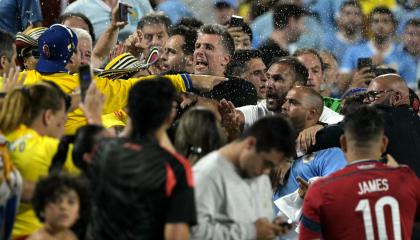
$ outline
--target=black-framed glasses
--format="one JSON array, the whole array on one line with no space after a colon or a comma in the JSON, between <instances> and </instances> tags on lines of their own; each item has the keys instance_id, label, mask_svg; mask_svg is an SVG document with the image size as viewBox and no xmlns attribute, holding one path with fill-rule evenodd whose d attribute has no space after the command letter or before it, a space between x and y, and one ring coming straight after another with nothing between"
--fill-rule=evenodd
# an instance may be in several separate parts
<instances>
[{"instance_id":1,"label":"black-framed glasses","mask_svg":"<svg viewBox=\"0 0 420 240\"><path fill-rule=\"evenodd\" d=\"M391 89L391 90L372 91L369 91L365 93L365 98L369 100L369 102L372 102L378 99L379 99L380 95L386 93L393 92L397 92L395 91Z\"/></svg>"}]
</instances>

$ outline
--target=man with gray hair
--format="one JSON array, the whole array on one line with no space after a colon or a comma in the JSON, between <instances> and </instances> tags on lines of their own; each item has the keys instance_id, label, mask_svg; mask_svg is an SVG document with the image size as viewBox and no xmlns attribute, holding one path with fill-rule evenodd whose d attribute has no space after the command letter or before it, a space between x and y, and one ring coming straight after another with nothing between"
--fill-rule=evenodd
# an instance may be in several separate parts
<instances>
[{"instance_id":1,"label":"man with gray hair","mask_svg":"<svg viewBox=\"0 0 420 240\"><path fill-rule=\"evenodd\" d=\"M202 74L218 76L224 76L225 69L231 58L235 50L234 40L228 32L220 25L215 24L213 25L203 25L199 31L197 40L195 45L195 49L193 57L194 71L195 74Z\"/></svg>"},{"instance_id":2,"label":"man with gray hair","mask_svg":"<svg viewBox=\"0 0 420 240\"><path fill-rule=\"evenodd\" d=\"M78 43L76 51L75 49L75 54L72 55L71 60L67 66L66 67L69 71L69 73L73 74L78 72L78 69L80 65L85 64L87 65L91 65L92 53L93 46L92 45L92 39L88 32L85 30L78 28L71 28L74 32L78 39Z\"/></svg>"}]
</instances>

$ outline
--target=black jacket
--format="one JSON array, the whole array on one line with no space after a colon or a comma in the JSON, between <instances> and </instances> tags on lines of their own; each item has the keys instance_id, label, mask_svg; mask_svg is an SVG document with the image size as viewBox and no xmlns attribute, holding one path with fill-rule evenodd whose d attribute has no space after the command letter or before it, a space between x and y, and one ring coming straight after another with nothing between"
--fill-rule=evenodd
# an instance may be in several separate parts
<instances>
[{"instance_id":1,"label":"black jacket","mask_svg":"<svg viewBox=\"0 0 420 240\"><path fill-rule=\"evenodd\" d=\"M398 163L410 166L420 178L420 117L411 110L408 105L404 105L396 107L381 105L376 105L377 108L383 111L385 122L385 134L389 139L389 143L386 152L394 157ZM318 151L322 149L333 147L340 147L339 138L344 132L342 123L337 123L339 124L328 126L316 134L316 145L311 147L310 152Z\"/></svg>"}]
</instances>

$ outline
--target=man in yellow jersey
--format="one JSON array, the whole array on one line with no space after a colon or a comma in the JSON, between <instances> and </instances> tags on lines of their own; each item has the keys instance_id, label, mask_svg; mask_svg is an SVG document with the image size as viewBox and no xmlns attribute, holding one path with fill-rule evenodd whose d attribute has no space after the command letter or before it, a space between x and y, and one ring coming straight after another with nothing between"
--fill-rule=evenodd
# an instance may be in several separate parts
<instances>
[{"instance_id":1,"label":"man in yellow jersey","mask_svg":"<svg viewBox=\"0 0 420 240\"><path fill-rule=\"evenodd\" d=\"M66 65L74 60L71 59L77 56L77 37L71 29L59 24L53 25L40 36L38 43L38 49L40 53L40 58L34 71L28 71L24 85L36 83L43 80L54 82L67 94L74 92L79 86L78 75L71 75L67 73ZM96 84L98 88L106 97L106 102L104 108L104 113L111 113L126 106L129 91L133 85L138 81L150 78L151 77L135 78L124 80L110 80L105 78L95 77ZM187 74L167 75L178 92L184 92L193 88L192 87L208 90L214 85L223 79L210 76L195 76ZM75 125L66 129L66 134L71 134L75 132L78 127L82 126L86 123L83 118L74 119L71 112L67 118L74 121Z\"/></svg>"}]
</instances>

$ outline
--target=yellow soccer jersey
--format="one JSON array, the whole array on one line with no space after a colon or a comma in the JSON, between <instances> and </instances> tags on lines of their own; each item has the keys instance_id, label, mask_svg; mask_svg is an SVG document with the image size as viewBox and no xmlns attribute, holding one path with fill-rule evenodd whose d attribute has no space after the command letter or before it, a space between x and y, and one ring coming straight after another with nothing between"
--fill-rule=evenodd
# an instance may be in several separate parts
<instances>
[{"instance_id":1,"label":"yellow soccer jersey","mask_svg":"<svg viewBox=\"0 0 420 240\"><path fill-rule=\"evenodd\" d=\"M106 96L103 113L107 115L124 108L127 105L129 92L131 88L136 82L152 78L153 76L146 76L148 77L134 78L126 80L112 80L105 78L95 77L97 88ZM53 82L56 84L67 94L74 92L79 86L78 76L65 73L58 73L46 75L41 75L38 71L32 70L27 72L27 75L24 83L25 85L34 84L44 80ZM76 130L87 123L87 121L80 109L77 109L67 115L68 119L65 126L65 134L74 134ZM192 83L188 74L179 74L175 75L166 75L165 77L169 78L176 89L180 92L184 92L192 88Z\"/></svg>"},{"instance_id":2,"label":"yellow soccer jersey","mask_svg":"<svg viewBox=\"0 0 420 240\"><path fill-rule=\"evenodd\" d=\"M87 120L80 109L76 109L76 110L68 114L67 120L65 124L65 135L74 135L79 128L87 124ZM102 115L102 123L105 128L110 128L116 126L125 126L126 124L127 118L127 114L121 110L110 113Z\"/></svg>"},{"instance_id":3,"label":"yellow soccer jersey","mask_svg":"<svg viewBox=\"0 0 420 240\"><path fill-rule=\"evenodd\" d=\"M59 140L49 137L40 135L34 130L29 128L22 124L18 129L7 135L6 134L6 139L9 143L9 153L12 161L21 174L24 181L28 181L37 182L39 179L48 175L48 171L53 157L57 151ZM18 212L13 230L13 237L29 235L38 229L42 226L35 214L30 203L21 203ZM79 174L79 172L73 164L71 157L71 150L70 148L65 164L64 169L73 174Z\"/></svg>"}]
</instances>

